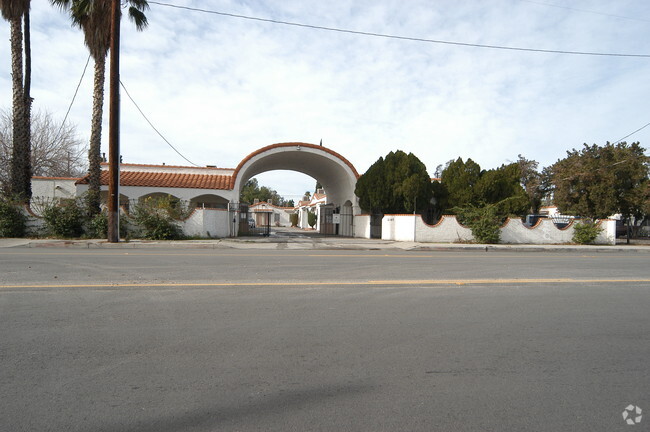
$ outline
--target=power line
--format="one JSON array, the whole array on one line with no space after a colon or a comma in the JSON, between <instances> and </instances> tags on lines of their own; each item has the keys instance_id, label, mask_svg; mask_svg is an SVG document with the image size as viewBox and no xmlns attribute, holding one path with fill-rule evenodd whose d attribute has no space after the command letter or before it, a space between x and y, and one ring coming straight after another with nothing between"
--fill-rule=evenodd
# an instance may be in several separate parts
<instances>
[{"instance_id":1,"label":"power line","mask_svg":"<svg viewBox=\"0 0 650 432\"><path fill-rule=\"evenodd\" d=\"M199 167L199 165L191 161L182 154L165 138L151 122L143 112L138 105L131 96L128 91L120 79L120 84L124 90L128 97L143 117L153 129L172 149L185 160L189 163L195 166Z\"/></svg>"},{"instance_id":2,"label":"power line","mask_svg":"<svg viewBox=\"0 0 650 432\"><path fill-rule=\"evenodd\" d=\"M650 126L650 123L648 123L633 132L625 136L614 142L612 143L616 144L635 134L640 131L649 126Z\"/></svg>"},{"instance_id":3,"label":"power line","mask_svg":"<svg viewBox=\"0 0 650 432\"><path fill-rule=\"evenodd\" d=\"M440 40L386 34L380 33L359 31L292 22L269 19L210 10L176 5L149 0L148 4L155 4L161 6L198 12L255 21L305 28L358 35L400 40L427 43L491 49L543 53L591 56L650 58L650 54L635 54L613 53L578 51L554 50L492 45Z\"/></svg>"},{"instance_id":4,"label":"power line","mask_svg":"<svg viewBox=\"0 0 650 432\"><path fill-rule=\"evenodd\" d=\"M539 1L529 0L519 0L521 1L530 3L540 5L558 8L579 12L593 14L610 17L622 19L639 21L646 22L650 22L648 19L631 17L624 16L594 11L566 6L549 3Z\"/></svg>"},{"instance_id":5,"label":"power line","mask_svg":"<svg viewBox=\"0 0 650 432\"><path fill-rule=\"evenodd\" d=\"M91 56L92 55L89 55L81 76L81 77L78 83L72 99L67 111L61 124L61 126L58 132L57 131L57 136L60 134L64 126L72 107L78 93L81 84L85 75Z\"/></svg>"}]
</instances>

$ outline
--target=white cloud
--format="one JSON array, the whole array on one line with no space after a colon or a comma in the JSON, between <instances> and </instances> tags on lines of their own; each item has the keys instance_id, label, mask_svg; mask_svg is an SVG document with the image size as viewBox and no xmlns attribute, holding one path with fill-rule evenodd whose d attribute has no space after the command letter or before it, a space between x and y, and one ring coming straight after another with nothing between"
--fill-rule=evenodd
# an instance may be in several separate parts
<instances>
[{"instance_id":1,"label":"white cloud","mask_svg":"<svg viewBox=\"0 0 650 432\"><path fill-rule=\"evenodd\" d=\"M650 71L650 59L596 57L504 51L377 38L273 24L152 5L147 13L151 26L139 34L126 19L122 27L121 79L138 104L160 131L192 162L233 168L250 152L274 142L301 141L324 144L348 158L362 174L372 162L397 148L415 153L431 171L451 158L472 158L488 169L515 159L519 153L548 165L584 142L599 143L619 138L650 121L646 106L650 91L645 79ZM399 1L395 0L323 2L290 0L286 2L165 0L170 3L239 14L332 27L450 41L548 49L645 53L649 30L646 22L547 6L521 0ZM88 55L79 31L70 27L66 16L42 1L32 1L32 14L35 105L64 117ZM187 164L155 134L123 93L122 98L122 152L127 162ZM593 0L576 0L570 7L635 18L650 19L650 4L639 0L604 3ZM92 61L70 116L83 137L89 136L92 82ZM263 175L273 188L292 198L314 188L312 180L302 175L282 172ZM0 58L0 105L10 107L11 95L8 23L0 24L0 39L8 42ZM650 127L628 139L648 142Z\"/></svg>"}]
</instances>

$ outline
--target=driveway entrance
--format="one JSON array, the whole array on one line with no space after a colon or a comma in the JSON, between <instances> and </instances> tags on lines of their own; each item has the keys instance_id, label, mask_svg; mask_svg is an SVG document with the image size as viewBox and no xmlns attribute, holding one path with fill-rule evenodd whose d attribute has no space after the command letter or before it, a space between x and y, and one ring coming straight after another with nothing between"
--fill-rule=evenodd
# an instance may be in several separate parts
<instances>
[{"instance_id":1,"label":"driveway entrance","mask_svg":"<svg viewBox=\"0 0 650 432\"><path fill-rule=\"evenodd\" d=\"M323 146L301 143L285 143L271 145L254 152L242 160L233 173L231 187L236 196L240 196L242 188L248 180L257 175L268 171L281 170L295 171L311 176L323 186L326 196L326 205L321 208L321 219L319 228L320 234L332 235L353 236L353 215L361 213L354 192L359 175L353 165L341 155ZM259 221L255 220L255 229L250 225L247 230L256 229ZM241 230L233 234L238 235Z\"/></svg>"}]
</instances>

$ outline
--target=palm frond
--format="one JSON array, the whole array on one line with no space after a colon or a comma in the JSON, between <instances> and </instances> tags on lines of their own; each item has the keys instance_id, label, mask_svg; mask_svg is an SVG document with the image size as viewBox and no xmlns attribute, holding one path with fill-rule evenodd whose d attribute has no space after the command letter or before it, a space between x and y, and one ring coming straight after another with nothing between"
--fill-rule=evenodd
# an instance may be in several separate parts
<instances>
[{"instance_id":1,"label":"palm frond","mask_svg":"<svg viewBox=\"0 0 650 432\"><path fill-rule=\"evenodd\" d=\"M133 6L129 7L129 17L135 25L137 30L141 31L148 26L148 21L144 13L140 10Z\"/></svg>"}]
</instances>

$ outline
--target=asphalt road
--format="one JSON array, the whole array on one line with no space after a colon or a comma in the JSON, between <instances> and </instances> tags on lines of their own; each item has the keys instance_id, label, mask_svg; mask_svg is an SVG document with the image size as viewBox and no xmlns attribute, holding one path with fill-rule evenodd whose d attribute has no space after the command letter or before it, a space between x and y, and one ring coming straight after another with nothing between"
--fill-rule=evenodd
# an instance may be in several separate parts
<instances>
[{"instance_id":1,"label":"asphalt road","mask_svg":"<svg viewBox=\"0 0 650 432\"><path fill-rule=\"evenodd\" d=\"M0 431L379 431L587 431L650 430L650 259L647 254L598 254L474 252L270 251L5 249L0 251ZM640 424L628 426L621 415L630 403L644 409Z\"/></svg>"}]
</instances>

